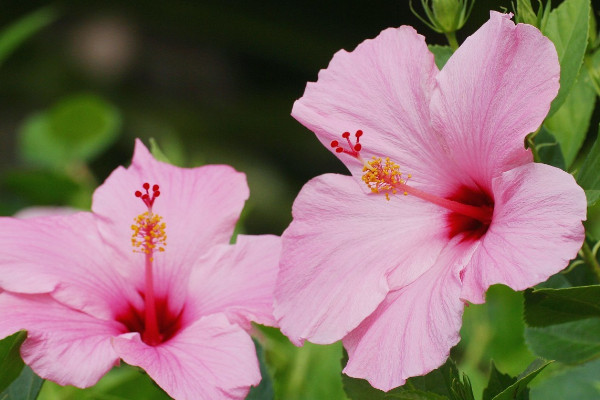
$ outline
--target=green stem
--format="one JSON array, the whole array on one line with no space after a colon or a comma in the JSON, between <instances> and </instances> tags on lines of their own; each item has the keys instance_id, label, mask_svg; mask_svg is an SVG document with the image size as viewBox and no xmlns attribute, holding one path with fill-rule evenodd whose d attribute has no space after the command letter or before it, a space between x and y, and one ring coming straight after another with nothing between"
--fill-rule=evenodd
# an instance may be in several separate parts
<instances>
[{"instance_id":1,"label":"green stem","mask_svg":"<svg viewBox=\"0 0 600 400\"><path fill-rule=\"evenodd\" d=\"M592 271L600 282L600 265L598 261L587 243L588 242L584 242L582 248L582 256L584 260L589 267L591 267Z\"/></svg>"},{"instance_id":2,"label":"green stem","mask_svg":"<svg viewBox=\"0 0 600 400\"><path fill-rule=\"evenodd\" d=\"M458 49L459 45L457 40L456 37L455 32L446 32L445 35L448 41L450 46L454 51Z\"/></svg>"}]
</instances>

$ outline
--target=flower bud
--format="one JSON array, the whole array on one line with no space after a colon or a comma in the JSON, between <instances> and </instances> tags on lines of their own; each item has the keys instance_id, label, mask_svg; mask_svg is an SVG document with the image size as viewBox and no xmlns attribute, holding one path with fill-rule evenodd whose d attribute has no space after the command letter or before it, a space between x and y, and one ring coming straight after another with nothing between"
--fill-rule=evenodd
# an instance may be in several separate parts
<instances>
[{"instance_id":1,"label":"flower bud","mask_svg":"<svg viewBox=\"0 0 600 400\"><path fill-rule=\"evenodd\" d=\"M543 31L549 15L551 7L550 0L547 1L545 6L543 5L542 0L538 0L538 10L535 12L530 0L516 0L516 7L513 2L513 8L515 15L515 21L518 23L523 23L532 25Z\"/></svg>"},{"instance_id":2,"label":"flower bud","mask_svg":"<svg viewBox=\"0 0 600 400\"><path fill-rule=\"evenodd\" d=\"M462 2L458 0L432 0L432 7L433 13L443 31L446 32L452 32L457 30L457 21L459 20L462 9Z\"/></svg>"},{"instance_id":3,"label":"flower bud","mask_svg":"<svg viewBox=\"0 0 600 400\"><path fill-rule=\"evenodd\" d=\"M515 19L517 23L523 23L532 25L537 27L537 16L532 7L530 0L516 0L516 9L513 4L513 8L515 9Z\"/></svg>"},{"instance_id":4,"label":"flower bud","mask_svg":"<svg viewBox=\"0 0 600 400\"><path fill-rule=\"evenodd\" d=\"M420 0L427 19L423 18L413 9L411 0L410 7L413 13L423 22L436 32L446 34L453 33L462 28L469 16L475 0Z\"/></svg>"}]
</instances>

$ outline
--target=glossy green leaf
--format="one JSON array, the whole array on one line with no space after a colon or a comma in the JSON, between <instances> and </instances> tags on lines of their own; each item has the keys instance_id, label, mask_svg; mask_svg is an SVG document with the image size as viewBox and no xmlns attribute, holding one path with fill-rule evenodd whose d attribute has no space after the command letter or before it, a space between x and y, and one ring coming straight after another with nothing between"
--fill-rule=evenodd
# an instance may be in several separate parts
<instances>
[{"instance_id":1,"label":"glossy green leaf","mask_svg":"<svg viewBox=\"0 0 600 400\"><path fill-rule=\"evenodd\" d=\"M493 400L524 400L529 399L529 392L528 385L539 373L551 363L543 360L535 360L518 378L518 380L493 398Z\"/></svg>"},{"instance_id":2,"label":"glossy green leaf","mask_svg":"<svg viewBox=\"0 0 600 400\"><path fill-rule=\"evenodd\" d=\"M600 190L600 137L596 139L596 140L581 167L576 177L580 186L587 190Z\"/></svg>"},{"instance_id":3,"label":"glossy green leaf","mask_svg":"<svg viewBox=\"0 0 600 400\"><path fill-rule=\"evenodd\" d=\"M562 106L550 117L545 120L544 127L551 133L558 143L562 152L565 165L567 169L571 166L577 155L584 141L589 128L590 122L595 105L596 95L589 76L586 70L582 68L578 78L565 100Z\"/></svg>"},{"instance_id":4,"label":"glossy green leaf","mask_svg":"<svg viewBox=\"0 0 600 400\"><path fill-rule=\"evenodd\" d=\"M497 395L513 384L517 381L517 377L511 377L510 375L499 372L492 361L490 375L487 387L483 390L482 400L491 400Z\"/></svg>"},{"instance_id":5,"label":"glossy green leaf","mask_svg":"<svg viewBox=\"0 0 600 400\"><path fill-rule=\"evenodd\" d=\"M550 13L550 14L543 33L552 40L556 48L558 54L560 65L560 89L550 108L549 115L553 114L560 108L570 92L581 67L587 43L590 7L590 0L566 0Z\"/></svg>"},{"instance_id":6,"label":"glossy green leaf","mask_svg":"<svg viewBox=\"0 0 600 400\"><path fill-rule=\"evenodd\" d=\"M567 399L584 400L595 400L600 399L600 359L580 366L567 368L548 377L531 389L531 397L535 400L563 400Z\"/></svg>"},{"instance_id":7,"label":"glossy green leaf","mask_svg":"<svg viewBox=\"0 0 600 400\"><path fill-rule=\"evenodd\" d=\"M29 14L4 29L0 33L0 64L4 62L13 51L27 39L46 26L53 22L57 15L54 9L50 7L45 7Z\"/></svg>"},{"instance_id":8,"label":"glossy green leaf","mask_svg":"<svg viewBox=\"0 0 600 400\"><path fill-rule=\"evenodd\" d=\"M0 341L0 392L9 386L13 380L15 380L19 375L24 365L19 352L21 344L25 339L27 335L23 330L14 334Z\"/></svg>"},{"instance_id":9,"label":"glossy green leaf","mask_svg":"<svg viewBox=\"0 0 600 400\"><path fill-rule=\"evenodd\" d=\"M428 47L430 51L434 54L436 66L441 70L452 55L454 51L449 46L433 45L429 45Z\"/></svg>"},{"instance_id":10,"label":"glossy green leaf","mask_svg":"<svg viewBox=\"0 0 600 400\"><path fill-rule=\"evenodd\" d=\"M44 380L38 376L27 366L25 366L16 380L15 379L8 388L0 394L0 400L36 400L44 382Z\"/></svg>"},{"instance_id":11,"label":"glossy green leaf","mask_svg":"<svg viewBox=\"0 0 600 400\"><path fill-rule=\"evenodd\" d=\"M262 379L259 385L255 387L252 387L246 399L247 400L274 400L274 392L272 379L267 368L265 361L265 357L264 350L261 345L257 340L253 340L255 345Z\"/></svg>"},{"instance_id":12,"label":"glossy green leaf","mask_svg":"<svg viewBox=\"0 0 600 400\"><path fill-rule=\"evenodd\" d=\"M590 361L600 356L600 318L589 318L583 320L567 322L560 324L536 328L532 327L526 328L525 335L526 341L533 352L537 355L544 358L556 360L568 364L578 364Z\"/></svg>"},{"instance_id":13,"label":"glossy green leaf","mask_svg":"<svg viewBox=\"0 0 600 400\"><path fill-rule=\"evenodd\" d=\"M398 399L433 400L452 399L451 388L453 384L461 384L457 368L450 359L444 365L426 375L408 379L405 385L385 392L372 387L367 380L354 378L342 374L342 380L346 394L351 400L385 400ZM347 362L347 356L345 353L342 362L344 366Z\"/></svg>"},{"instance_id":14,"label":"glossy green leaf","mask_svg":"<svg viewBox=\"0 0 600 400\"><path fill-rule=\"evenodd\" d=\"M450 358L441 367L423 376L414 377L407 380L406 388L412 388L424 391L432 392L444 396L451 397L450 389L454 381L460 380L460 376L455 363Z\"/></svg>"},{"instance_id":15,"label":"glossy green leaf","mask_svg":"<svg viewBox=\"0 0 600 400\"><path fill-rule=\"evenodd\" d=\"M525 301L525 307L524 314L526 323L530 326L535 327L540 327L552 325L594 317L600 317L600 285L592 285L594 286L577 287L558 289L550 289L528 290L524 293Z\"/></svg>"},{"instance_id":16,"label":"glossy green leaf","mask_svg":"<svg viewBox=\"0 0 600 400\"><path fill-rule=\"evenodd\" d=\"M24 159L35 164L54 167L64 167L79 162L89 161L103 151L116 139L120 125L120 117L118 111L111 105L104 100L94 95L77 95L61 101L47 111L36 114L26 120L19 132L20 137L21 153Z\"/></svg>"}]
</instances>

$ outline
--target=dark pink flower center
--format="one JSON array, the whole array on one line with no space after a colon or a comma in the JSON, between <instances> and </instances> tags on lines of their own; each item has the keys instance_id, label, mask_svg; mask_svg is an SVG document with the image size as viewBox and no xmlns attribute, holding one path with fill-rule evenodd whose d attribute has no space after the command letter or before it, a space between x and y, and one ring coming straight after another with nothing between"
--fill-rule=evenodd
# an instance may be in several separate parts
<instances>
[{"instance_id":1,"label":"dark pink flower center","mask_svg":"<svg viewBox=\"0 0 600 400\"><path fill-rule=\"evenodd\" d=\"M483 236L487 231L491 222L491 218L494 207L494 203L492 197L484 191L480 189L474 190L462 185L455 193L448 197L448 199L459 203L481 208L481 209L490 214L489 221L485 221L467 216L457 212L450 213L447 217L449 230L447 235L451 238L461 233L465 233L464 240L476 240Z\"/></svg>"},{"instance_id":2,"label":"dark pink flower center","mask_svg":"<svg viewBox=\"0 0 600 400\"><path fill-rule=\"evenodd\" d=\"M390 195L401 194L414 196L452 211L448 216L448 237L453 237L461 233L465 233L464 240L476 240L486 233L492 220L494 205L492 197L480 189L475 190L462 186L448 197L439 197L407 185L411 175L402 173L398 164L388 158L384 159L375 157L371 160L365 161L360 154L362 147L359 141L364 131L358 130L355 135L356 143L350 142L350 132L343 132L342 137L347 141L348 149L341 145L337 140L331 141L331 146L339 153L345 153L355 158L363 164L363 175L362 179L372 192L385 194L386 199L390 201Z\"/></svg>"},{"instance_id":3,"label":"dark pink flower center","mask_svg":"<svg viewBox=\"0 0 600 400\"><path fill-rule=\"evenodd\" d=\"M146 344L154 346L167 341L175 335L182 328L182 319L183 309L180 313L175 313L170 309L166 298L155 298L155 311L158 336L148 337L149 330L146 325L146 309L138 310L130 304L117 315L116 320L122 323L126 327L128 332L136 332L140 333L142 339ZM142 292L142 297L145 297Z\"/></svg>"}]
</instances>

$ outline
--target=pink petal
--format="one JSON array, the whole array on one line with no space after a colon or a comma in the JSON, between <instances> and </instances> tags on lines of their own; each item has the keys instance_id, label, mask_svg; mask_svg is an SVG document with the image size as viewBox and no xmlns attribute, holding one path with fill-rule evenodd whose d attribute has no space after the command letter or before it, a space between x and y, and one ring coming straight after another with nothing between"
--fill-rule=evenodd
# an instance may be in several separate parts
<instances>
[{"instance_id":1,"label":"pink petal","mask_svg":"<svg viewBox=\"0 0 600 400\"><path fill-rule=\"evenodd\" d=\"M275 322L273 315L273 295L278 269L281 246L281 241L279 237L270 235L256 236L238 235L236 245L224 245L217 248L205 258L198 261L191 275L189 283L189 290L190 296L186 304L186 313L191 312L193 320L215 313L224 313L232 323L236 323L247 329L250 329L250 321L273 326Z\"/></svg>"},{"instance_id":2,"label":"pink petal","mask_svg":"<svg viewBox=\"0 0 600 400\"><path fill-rule=\"evenodd\" d=\"M187 294L187 282L192 265L214 245L229 243L236 222L249 193L244 174L237 172L228 166L213 165L190 169L179 168L155 160L141 142L137 139L132 165L128 168L117 168L95 192L92 210L103 218L103 223L99 226L102 236L111 245L116 258L113 264L142 290L144 285L144 254L133 253L131 243L131 224L136 216L146 211L146 207L140 199L134 196L135 190L142 190L142 184L147 181L150 185L159 184L161 193L154 204L153 211L163 217L168 238L165 252L155 254L154 269L157 297L169 297L170 306L177 312L183 305Z\"/></svg>"},{"instance_id":3,"label":"pink petal","mask_svg":"<svg viewBox=\"0 0 600 400\"><path fill-rule=\"evenodd\" d=\"M126 334L114 339L114 348L125 362L143 368L157 384L171 396L178 399L197 399L202 400L225 399L244 399L251 385L257 385L261 379L254 345L250 337L238 326L230 324L224 315L215 314L202 319L183 330L170 340L156 347L148 346L140 340L139 334L135 333Z\"/></svg>"},{"instance_id":4,"label":"pink petal","mask_svg":"<svg viewBox=\"0 0 600 400\"><path fill-rule=\"evenodd\" d=\"M74 308L105 319L115 317L115 311L129 303L138 305L142 303L139 296L112 267L116 267L111 258L111 252L101 239L96 227L96 218L90 213L82 213L65 216L42 217L23 220L11 218L0 218L0 243L2 247L0 254L0 285L4 290L23 293L51 293L56 299Z\"/></svg>"},{"instance_id":5,"label":"pink petal","mask_svg":"<svg viewBox=\"0 0 600 400\"><path fill-rule=\"evenodd\" d=\"M361 154L366 159L388 156L414 177L413 184L430 184L430 189L439 193L441 184L447 180L445 172L450 162L435 137L431 136L429 109L430 98L438 70L424 40L412 27L404 26L396 29L387 29L374 39L365 41L350 53L343 50L335 54L327 69L321 70L316 83L308 83L303 97L295 102L292 114L297 120L314 132L322 143L333 152L330 141L335 140L348 147L341 135L347 130L353 136L358 129L363 130L364 134L360 139L362 146ZM336 153L356 177L362 175L363 164L347 154Z\"/></svg>"},{"instance_id":6,"label":"pink petal","mask_svg":"<svg viewBox=\"0 0 600 400\"><path fill-rule=\"evenodd\" d=\"M522 290L543 281L567 266L569 260L575 257L584 239L584 229L581 221L586 219L586 196L570 174L558 169L544 164L531 163L504 173L493 181L493 190L495 201L493 221L465 271L462 294L462 298L474 303L483 303L485 292L489 286L498 283L504 284L515 290Z\"/></svg>"},{"instance_id":7,"label":"pink petal","mask_svg":"<svg viewBox=\"0 0 600 400\"><path fill-rule=\"evenodd\" d=\"M443 209L410 196L397 196L386 202L385 196L364 194L352 177L329 174L314 179L305 185L294 204L293 211L294 220L282 236L283 247L275 299L275 315L279 321L282 332L295 344L301 344L305 338L315 343L330 343L341 339L377 308L389 290L409 284L430 267L447 241Z\"/></svg>"},{"instance_id":8,"label":"pink petal","mask_svg":"<svg viewBox=\"0 0 600 400\"><path fill-rule=\"evenodd\" d=\"M51 380L61 385L73 385L81 388L92 386L109 370L118 363L119 358L111 346L111 337L123 333L125 327L114 321L97 319L86 314L71 309L56 302L49 295L13 295L6 292L0 294L0 339L19 330L26 329L29 335L21 348L21 354L25 362L42 378Z\"/></svg>"},{"instance_id":9,"label":"pink petal","mask_svg":"<svg viewBox=\"0 0 600 400\"><path fill-rule=\"evenodd\" d=\"M431 100L431 113L433 128L444 137L450 152L464 175L469 176L482 188L489 191L492 178L509 169L533 161L530 152L524 149L524 139L527 134L536 130L542 122L559 88L559 64L555 49L551 41L545 37L533 26L522 24L515 26L507 14L492 12L490 20L464 42L447 63L437 77L438 85Z\"/></svg>"},{"instance_id":10,"label":"pink petal","mask_svg":"<svg viewBox=\"0 0 600 400\"><path fill-rule=\"evenodd\" d=\"M375 312L371 315L357 328L346 336L343 341L349 355L349 361L343 372L350 376L366 379L375 387L385 391L404 384L407 378L425 374L438 367L448 358L450 349L460 340L459 333L464 305L460 298L460 272L469 259L477 243L470 241L461 242L457 237L442 251L434 266L412 283L403 288L390 293Z\"/></svg>"}]
</instances>

